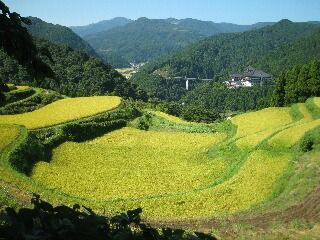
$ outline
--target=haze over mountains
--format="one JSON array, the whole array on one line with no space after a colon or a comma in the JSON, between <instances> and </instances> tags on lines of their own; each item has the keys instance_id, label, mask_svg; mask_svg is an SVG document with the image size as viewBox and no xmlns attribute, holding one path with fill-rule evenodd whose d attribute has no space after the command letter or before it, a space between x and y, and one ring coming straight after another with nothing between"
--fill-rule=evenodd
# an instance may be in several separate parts
<instances>
[{"instance_id":1,"label":"haze over mountains","mask_svg":"<svg viewBox=\"0 0 320 240\"><path fill-rule=\"evenodd\" d=\"M172 53L206 37L222 33L242 32L260 28L274 23L269 22L263 23L258 23L251 25L240 25L228 23L216 23L208 21L203 21L189 18L180 20L175 18L161 19L150 19L142 17L134 21L124 18L117 18L81 27L71 27L71 29L86 40L95 50L105 62L109 62L116 67L126 67L131 62L139 63L148 61L152 59Z\"/></svg>"}]
</instances>

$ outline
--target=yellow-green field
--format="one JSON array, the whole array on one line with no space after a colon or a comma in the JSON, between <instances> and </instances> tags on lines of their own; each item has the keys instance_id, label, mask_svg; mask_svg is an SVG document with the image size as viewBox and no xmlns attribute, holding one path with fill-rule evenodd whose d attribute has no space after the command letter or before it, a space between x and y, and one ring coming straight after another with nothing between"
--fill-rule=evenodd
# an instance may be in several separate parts
<instances>
[{"instance_id":1,"label":"yellow-green field","mask_svg":"<svg viewBox=\"0 0 320 240\"><path fill-rule=\"evenodd\" d=\"M317 98L313 98L314 103L319 107L320 107L320 97L315 97Z\"/></svg>"},{"instance_id":2,"label":"yellow-green field","mask_svg":"<svg viewBox=\"0 0 320 240\"><path fill-rule=\"evenodd\" d=\"M17 126L1 125L0 126L0 151L6 147L9 144L16 139L20 132L19 128Z\"/></svg>"},{"instance_id":3,"label":"yellow-green field","mask_svg":"<svg viewBox=\"0 0 320 240\"><path fill-rule=\"evenodd\" d=\"M250 155L246 162L236 175L227 181L215 187L196 192L192 192L187 194L158 199L146 200L136 203L132 207L140 205L144 208L148 216L155 218L175 218L179 217L184 218L198 218L212 216L221 213L231 213L250 208L251 206L260 202L267 198L272 192L273 187L286 168L291 157L290 154L278 154L265 151L257 151Z\"/></svg>"},{"instance_id":4,"label":"yellow-green field","mask_svg":"<svg viewBox=\"0 0 320 240\"><path fill-rule=\"evenodd\" d=\"M95 139L79 143L73 142L65 142L53 149L52 158L50 162L37 162L30 177L24 177L24 187L28 189L27 181L31 182L29 191L36 191L49 200L64 199L68 205L79 202L101 211L105 210L112 213L142 206L144 217L158 219L199 218L236 213L257 207L273 198L278 190L287 185L284 177L296 161L296 145L306 132L320 125L320 119L314 119L306 104L300 103L293 108L269 108L236 116L230 120L236 126L227 127L230 122L211 124L221 132L213 133L196 133L168 131L162 128L145 131L127 127L112 131ZM116 108L122 100L117 97L93 97L89 98L62 99L31 113L8 116L0 116L0 123L25 125L29 129L42 128L90 116ZM5 147L19 135L19 127L3 125L0 129L0 150ZM161 112L153 112L154 115L180 126L188 124L188 122ZM314 98L314 103L320 107L320 98ZM195 126L204 126L197 123L191 123Z\"/></svg>"},{"instance_id":5,"label":"yellow-green field","mask_svg":"<svg viewBox=\"0 0 320 240\"><path fill-rule=\"evenodd\" d=\"M14 115L0 115L0 124L14 124L23 125L30 129L33 129L47 127L74 120L94 115L103 112L111 110L119 106L121 102L121 98L118 97L103 96L99 97L92 97L70 98L63 99L55 102L32 112Z\"/></svg>"},{"instance_id":6,"label":"yellow-green field","mask_svg":"<svg viewBox=\"0 0 320 240\"><path fill-rule=\"evenodd\" d=\"M12 91L23 91L31 88L28 86L15 86L16 89Z\"/></svg>"},{"instance_id":7,"label":"yellow-green field","mask_svg":"<svg viewBox=\"0 0 320 240\"><path fill-rule=\"evenodd\" d=\"M289 148L291 147L299 141L307 131L314 128L318 126L320 126L320 120L316 120L297 125L284 130L277 134L268 141L269 144L274 147L280 147Z\"/></svg>"},{"instance_id":8,"label":"yellow-green field","mask_svg":"<svg viewBox=\"0 0 320 240\"><path fill-rule=\"evenodd\" d=\"M289 124L293 121L290 115L290 108L267 108L262 110L239 115L231 119L233 123L238 126L236 137L240 137L247 136L251 134L270 129L272 129Z\"/></svg>"},{"instance_id":9,"label":"yellow-green field","mask_svg":"<svg viewBox=\"0 0 320 240\"><path fill-rule=\"evenodd\" d=\"M153 113L157 116L161 117L171 122L181 124L189 124L191 123L175 116L171 115L168 114L160 111L153 111L155 112L151 112Z\"/></svg>"},{"instance_id":10,"label":"yellow-green field","mask_svg":"<svg viewBox=\"0 0 320 240\"><path fill-rule=\"evenodd\" d=\"M98 199L134 198L188 191L207 185L224 172L224 161L212 161L206 156L209 146L223 140L224 136L220 134L195 134L145 131L129 128L123 128L89 142L81 143L66 142L54 151L53 158L50 164L41 162L34 169L33 178L73 195Z\"/></svg>"}]
</instances>

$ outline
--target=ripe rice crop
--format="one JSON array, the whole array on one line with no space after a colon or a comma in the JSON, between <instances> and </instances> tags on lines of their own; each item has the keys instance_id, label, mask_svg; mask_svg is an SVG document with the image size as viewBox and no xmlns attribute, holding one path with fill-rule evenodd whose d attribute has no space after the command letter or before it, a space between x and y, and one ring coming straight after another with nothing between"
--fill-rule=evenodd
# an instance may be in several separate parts
<instances>
[{"instance_id":1,"label":"ripe rice crop","mask_svg":"<svg viewBox=\"0 0 320 240\"><path fill-rule=\"evenodd\" d=\"M320 97L316 97L314 98L313 99L314 103L320 108Z\"/></svg>"},{"instance_id":2,"label":"ripe rice crop","mask_svg":"<svg viewBox=\"0 0 320 240\"><path fill-rule=\"evenodd\" d=\"M121 98L117 97L109 96L100 96L98 97L91 97L69 98L63 99L52 103L32 112L22 113L24 114L8 115L0 115L0 124L16 124L23 125L30 129L33 129L51 126L74 120L95 115L99 113L114 109L119 106L121 102Z\"/></svg>"},{"instance_id":3,"label":"ripe rice crop","mask_svg":"<svg viewBox=\"0 0 320 240\"><path fill-rule=\"evenodd\" d=\"M236 138L245 136L262 131L269 129L273 129L282 126L286 125L292 122L292 119L290 115L290 108L268 108L262 110L239 115L231 119L233 123L238 126Z\"/></svg>"},{"instance_id":4,"label":"ripe rice crop","mask_svg":"<svg viewBox=\"0 0 320 240\"><path fill-rule=\"evenodd\" d=\"M23 91L31 88L28 86L15 86L16 89L12 90L14 91Z\"/></svg>"},{"instance_id":5,"label":"ripe rice crop","mask_svg":"<svg viewBox=\"0 0 320 240\"><path fill-rule=\"evenodd\" d=\"M155 112L151 112L153 113L157 116L161 117L169 121L180 124L189 124L192 122L189 122L175 116L171 115L168 114L160 111L153 111Z\"/></svg>"},{"instance_id":6,"label":"ripe rice crop","mask_svg":"<svg viewBox=\"0 0 320 240\"><path fill-rule=\"evenodd\" d=\"M313 118L311 114L304 103L299 103L297 104L299 109L299 110L303 116L304 116L303 121L309 121L313 120Z\"/></svg>"},{"instance_id":7,"label":"ripe rice crop","mask_svg":"<svg viewBox=\"0 0 320 240\"><path fill-rule=\"evenodd\" d=\"M274 129L267 129L267 130L255 133L238 139L236 142L237 146L244 149L250 149L255 147L262 141L271 135L274 131Z\"/></svg>"},{"instance_id":8,"label":"ripe rice crop","mask_svg":"<svg viewBox=\"0 0 320 240\"><path fill-rule=\"evenodd\" d=\"M296 125L287 129L284 130L277 134L268 141L269 144L273 147L282 147L289 148L291 147L299 141L307 131L314 128L318 126L320 126L320 119L302 124Z\"/></svg>"},{"instance_id":9,"label":"ripe rice crop","mask_svg":"<svg viewBox=\"0 0 320 240\"><path fill-rule=\"evenodd\" d=\"M141 206L144 210L145 216L157 218L166 217L198 217L209 216L216 213L234 212L246 209L266 199L271 194L275 184L287 166L291 155L258 150L252 153L237 173L228 180L216 186L211 187L211 184L225 172L228 162L219 157L213 159L207 158L208 147L223 140L224 136L220 134L198 134L171 132L164 132L142 131L130 128L125 128L105 135L92 141L81 143L67 142L55 149L51 163L39 162L34 169L32 178L47 185L51 188L58 189L65 193L75 196L105 203L112 212Z\"/></svg>"},{"instance_id":10,"label":"ripe rice crop","mask_svg":"<svg viewBox=\"0 0 320 240\"><path fill-rule=\"evenodd\" d=\"M20 132L19 128L16 126L10 126L2 125L4 126L0 126L0 151L2 150L9 144L16 139Z\"/></svg>"},{"instance_id":11,"label":"ripe rice crop","mask_svg":"<svg viewBox=\"0 0 320 240\"><path fill-rule=\"evenodd\" d=\"M209 159L207 153L209 146L223 140L224 134L203 134L174 132L142 131L131 128L124 128L105 135L92 141L81 143L66 142L54 150L51 163L39 162L34 169L32 177L53 187L76 196L107 200L120 198L127 199L169 194L188 191L203 187L211 183L224 172L225 164L223 160Z\"/></svg>"},{"instance_id":12,"label":"ripe rice crop","mask_svg":"<svg viewBox=\"0 0 320 240\"><path fill-rule=\"evenodd\" d=\"M107 204L115 209L114 211L124 208L129 208L141 206L144 210L145 216L155 218L199 218L212 216L216 214L231 213L247 209L266 200L272 193L275 185L286 169L291 158L291 155L287 153L277 153L259 150L252 153L237 174L230 179L215 187L206 189L201 191L195 191L180 195L151 199L141 200L134 202L111 202Z\"/></svg>"}]
</instances>

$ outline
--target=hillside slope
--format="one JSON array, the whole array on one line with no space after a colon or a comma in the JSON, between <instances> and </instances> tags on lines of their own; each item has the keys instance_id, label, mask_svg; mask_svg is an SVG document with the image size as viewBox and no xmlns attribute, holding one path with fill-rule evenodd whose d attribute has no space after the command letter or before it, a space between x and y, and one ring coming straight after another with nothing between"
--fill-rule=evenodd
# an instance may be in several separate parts
<instances>
[{"instance_id":1,"label":"hillside slope","mask_svg":"<svg viewBox=\"0 0 320 240\"><path fill-rule=\"evenodd\" d=\"M272 26L268 26L261 29L242 33L224 34L208 38L166 58L147 64L144 69L147 73L152 73L156 70L160 70L164 68L168 69L176 76L184 76L206 78L214 78L218 76L227 76L234 72L242 72L244 67L250 65L254 66L261 62L270 54L276 54L277 50L285 47L289 44L309 35L319 29L319 25L308 23L294 23L287 20L283 20ZM280 60L271 58L267 58L271 61L265 64L273 64L273 60L276 62ZM316 51L307 58L311 58L317 55ZM290 60L300 64L301 60ZM272 68L268 68L271 74L273 74ZM298 46L295 51L300 51ZM301 49L302 54L306 49Z\"/></svg>"},{"instance_id":2,"label":"hillside slope","mask_svg":"<svg viewBox=\"0 0 320 240\"><path fill-rule=\"evenodd\" d=\"M40 48L47 48L51 55L53 62L48 59L44 59L52 69L55 75L53 78L46 78L36 81L26 72L25 68L18 64L18 62L0 50L0 76L4 77L6 83L14 83L17 85L30 85L55 90L63 94L70 96L82 96L105 95L115 94L126 97L141 98L146 98L145 94L127 80L112 67L93 57L88 56L87 54L72 50L70 47L57 45L45 40L36 40L37 46Z\"/></svg>"},{"instance_id":3,"label":"hillside slope","mask_svg":"<svg viewBox=\"0 0 320 240\"><path fill-rule=\"evenodd\" d=\"M143 62L172 53L208 36L214 35L227 32L240 32L262 27L273 23L262 23L251 25L240 25L224 23L215 23L208 21L202 21L194 19L184 19L180 20L172 18L166 19L156 19L140 18L135 21L129 23L124 26L111 29L111 30L84 36L84 39L88 41L105 61L109 62L116 67L123 67L128 66L129 62L133 62L138 63Z\"/></svg>"},{"instance_id":4,"label":"hillside slope","mask_svg":"<svg viewBox=\"0 0 320 240\"><path fill-rule=\"evenodd\" d=\"M117 17L109 20L105 20L87 25L83 26L71 26L70 29L71 29L77 34L81 37L85 37L87 35L93 34L101 32L110 30L116 27L123 26L131 22L132 22L132 20L125 18L121 17Z\"/></svg>"},{"instance_id":5,"label":"hillside slope","mask_svg":"<svg viewBox=\"0 0 320 240\"><path fill-rule=\"evenodd\" d=\"M32 192L40 194L54 204L61 203L69 205L78 203L108 214L135 208L142 207L144 218L157 224L190 227L194 229L213 228L223 234L248 236L274 227L274 221L285 230L290 229L298 221L308 221L307 225L300 226L298 230L309 229L320 221L319 209L313 201L319 197L319 163L318 159L320 147L320 98L311 98L306 102L283 108L269 108L236 116L230 120L212 124L200 124L187 122L160 112L146 111L144 116L127 102L120 104L117 97L91 97L87 103L81 104L82 98L67 99L58 101L25 115L17 114L9 117L0 115L0 181L5 190L0 189L0 205L20 204L25 205ZM136 129L140 120L148 115L150 130ZM22 126L10 125L18 122L34 130L30 131ZM32 115L36 118L36 123L27 119ZM246 232L246 223L250 223L250 233ZM25 91L26 88L19 87L16 91ZM55 116L54 114L61 109L61 115ZM235 223L242 228L233 229ZM307 210L302 212L297 206ZM96 103L95 108L89 108Z\"/></svg>"},{"instance_id":6,"label":"hillside slope","mask_svg":"<svg viewBox=\"0 0 320 240\"><path fill-rule=\"evenodd\" d=\"M32 24L26 26L29 32L33 37L50 41L57 44L62 45L68 46L73 49L79 51L89 54L91 56L96 56L96 54L92 47L80 37L73 32L72 30L67 27L56 24L48 23L38 18L34 17L29 17Z\"/></svg>"}]
</instances>

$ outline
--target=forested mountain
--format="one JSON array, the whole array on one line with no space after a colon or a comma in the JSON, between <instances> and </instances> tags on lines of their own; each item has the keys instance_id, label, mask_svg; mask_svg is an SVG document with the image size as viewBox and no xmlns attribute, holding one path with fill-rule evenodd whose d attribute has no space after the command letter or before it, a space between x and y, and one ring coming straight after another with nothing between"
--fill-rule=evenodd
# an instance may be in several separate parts
<instances>
[{"instance_id":1,"label":"forested mountain","mask_svg":"<svg viewBox=\"0 0 320 240\"><path fill-rule=\"evenodd\" d=\"M117 17L109 20L105 20L95 23L83 26L71 26L70 29L71 29L77 34L82 37L86 36L87 35L94 34L96 33L110 30L116 27L123 26L133 21L129 19L121 17Z\"/></svg>"},{"instance_id":2,"label":"forested mountain","mask_svg":"<svg viewBox=\"0 0 320 240\"><path fill-rule=\"evenodd\" d=\"M43 59L51 68L53 71L55 76L51 78L35 79L29 74L24 67L19 64L15 59L8 56L4 51L0 50L0 78L7 82L13 83L19 85L30 85L55 90L63 94L70 96L116 95L135 98L138 99L146 99L145 93L129 82L120 74L109 65L106 65L96 58L88 56L87 54L76 51L66 46L57 45L45 40L36 40L37 47L43 49L48 49L53 61L47 59Z\"/></svg>"},{"instance_id":3,"label":"forested mountain","mask_svg":"<svg viewBox=\"0 0 320 240\"><path fill-rule=\"evenodd\" d=\"M268 54L265 58L261 58L257 61L256 66L267 71L268 72L272 72L274 75L279 76L281 72L285 70L293 67L298 64L304 64L309 62L314 59L320 59L320 27L314 31L310 34L306 34L302 37L295 41L283 47L275 49L275 50Z\"/></svg>"},{"instance_id":4,"label":"forested mountain","mask_svg":"<svg viewBox=\"0 0 320 240\"><path fill-rule=\"evenodd\" d=\"M207 78L215 78L221 76L227 77L230 73L242 71L245 66L249 65L258 66L263 63L270 66L274 63L278 64L283 57L287 57L289 53L283 53L289 49L291 44L295 45L292 51L296 51L299 56L302 55L309 49L310 54L307 58L311 59L320 53L310 51L313 47L298 40L309 37L312 39L312 43L317 42L316 31L320 29L318 25L310 23L294 23L288 20L283 20L272 26L268 26L258 30L240 33L222 34L208 38L182 50L166 58L151 62L144 67L144 71L150 74L154 72L169 72L176 76L183 76ZM291 56L289 57L291 64L301 63L301 60ZM269 66L270 74L278 73L277 71L273 72L273 68ZM280 54L281 51L284 55L272 57L274 55ZM282 69L288 66L277 66Z\"/></svg>"},{"instance_id":5,"label":"forested mountain","mask_svg":"<svg viewBox=\"0 0 320 240\"><path fill-rule=\"evenodd\" d=\"M48 23L38 18L34 17L28 17L31 21L32 25L25 25L32 36L40 39L44 39L60 45L65 45L70 47L75 50L83 52L88 54L92 56L96 56L96 54L92 47L80 37L67 27L56 24Z\"/></svg>"},{"instance_id":6,"label":"forested mountain","mask_svg":"<svg viewBox=\"0 0 320 240\"><path fill-rule=\"evenodd\" d=\"M204 37L196 33L182 28L165 20L152 20L145 18L141 18L122 27L115 28L109 31L98 33L93 35L85 36L84 39L90 43L101 57L115 66L120 67L128 66L130 62L144 62L150 59L165 55L182 48ZM122 58L122 64L120 64L119 58Z\"/></svg>"},{"instance_id":7,"label":"forested mountain","mask_svg":"<svg viewBox=\"0 0 320 240\"><path fill-rule=\"evenodd\" d=\"M210 36L215 35L221 33L232 33L248 31L261 28L269 25L273 25L275 23L271 22L262 22L250 25L241 25L229 23L217 23L209 21L203 21L195 19L189 18L179 20L174 18L170 18L166 20L173 24L175 24L181 27L198 33L204 36Z\"/></svg>"},{"instance_id":8,"label":"forested mountain","mask_svg":"<svg viewBox=\"0 0 320 240\"><path fill-rule=\"evenodd\" d=\"M272 23L260 23L252 25L239 25L224 23L215 23L207 21L203 21L192 19L186 19L180 20L172 18L166 19L154 19L140 18L135 21L121 27L117 27L110 30L89 35L84 36L84 39L90 43L101 57L106 61L117 67L124 67L129 66L129 62L145 62L155 58L167 55L179 50L203 38L220 33L231 32L238 32L245 31L262 27Z\"/></svg>"},{"instance_id":9,"label":"forested mountain","mask_svg":"<svg viewBox=\"0 0 320 240\"><path fill-rule=\"evenodd\" d=\"M320 96L320 60L315 60L310 63L302 65L298 65L288 70L283 72L277 80L274 92L272 98L272 105L277 106L287 106L297 102L304 102L311 97Z\"/></svg>"}]
</instances>

